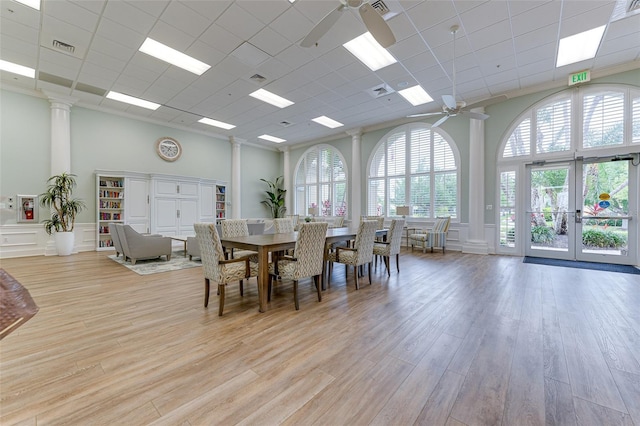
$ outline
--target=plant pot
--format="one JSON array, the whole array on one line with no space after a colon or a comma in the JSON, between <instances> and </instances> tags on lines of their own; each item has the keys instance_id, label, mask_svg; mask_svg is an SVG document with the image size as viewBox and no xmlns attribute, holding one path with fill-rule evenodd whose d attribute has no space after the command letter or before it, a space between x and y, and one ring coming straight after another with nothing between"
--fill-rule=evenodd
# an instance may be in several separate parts
<instances>
[{"instance_id":1,"label":"plant pot","mask_svg":"<svg viewBox=\"0 0 640 426\"><path fill-rule=\"evenodd\" d=\"M74 244L74 232L56 232L54 236L56 246L57 254L60 256L66 256L71 254L73 250Z\"/></svg>"}]
</instances>

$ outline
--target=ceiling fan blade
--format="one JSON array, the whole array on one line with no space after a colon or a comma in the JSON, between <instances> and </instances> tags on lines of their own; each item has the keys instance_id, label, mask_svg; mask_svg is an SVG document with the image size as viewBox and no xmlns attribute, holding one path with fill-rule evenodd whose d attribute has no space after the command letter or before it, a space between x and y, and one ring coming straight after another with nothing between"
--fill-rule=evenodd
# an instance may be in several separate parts
<instances>
[{"instance_id":1,"label":"ceiling fan blade","mask_svg":"<svg viewBox=\"0 0 640 426\"><path fill-rule=\"evenodd\" d=\"M319 40L323 36L330 30L340 17L342 10L346 7L341 3L340 5L327 14L320 22L318 22L305 38L304 38L300 44L301 47L311 47L315 45Z\"/></svg>"},{"instance_id":2,"label":"ceiling fan blade","mask_svg":"<svg viewBox=\"0 0 640 426\"><path fill-rule=\"evenodd\" d=\"M443 95L442 98L443 101L446 106L450 109L455 109L457 108L457 104L454 97L450 95Z\"/></svg>"},{"instance_id":3,"label":"ceiling fan blade","mask_svg":"<svg viewBox=\"0 0 640 426\"><path fill-rule=\"evenodd\" d=\"M464 111L464 114L470 117L471 118L479 120L485 120L490 117L489 115L482 113L468 111Z\"/></svg>"},{"instance_id":4,"label":"ceiling fan blade","mask_svg":"<svg viewBox=\"0 0 640 426\"><path fill-rule=\"evenodd\" d=\"M435 122L432 126L433 127L438 127L444 123L449 117L450 116L446 115L439 120Z\"/></svg>"},{"instance_id":5,"label":"ceiling fan blade","mask_svg":"<svg viewBox=\"0 0 640 426\"><path fill-rule=\"evenodd\" d=\"M387 48L396 43L395 37L386 21L384 19L369 3L363 3L359 8L360 15L366 27L374 38L383 48Z\"/></svg>"},{"instance_id":6,"label":"ceiling fan blade","mask_svg":"<svg viewBox=\"0 0 640 426\"><path fill-rule=\"evenodd\" d=\"M441 115L445 113L443 112L434 112L430 113L421 113L409 115L405 116L408 118L421 117L430 116Z\"/></svg>"}]
</instances>

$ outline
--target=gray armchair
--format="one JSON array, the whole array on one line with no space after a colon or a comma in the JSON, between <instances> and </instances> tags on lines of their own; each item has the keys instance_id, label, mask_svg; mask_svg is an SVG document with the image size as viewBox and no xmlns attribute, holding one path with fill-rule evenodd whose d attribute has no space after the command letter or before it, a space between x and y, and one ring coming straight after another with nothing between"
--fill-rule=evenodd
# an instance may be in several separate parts
<instances>
[{"instance_id":1,"label":"gray armchair","mask_svg":"<svg viewBox=\"0 0 640 426\"><path fill-rule=\"evenodd\" d=\"M120 240L119 235L116 230L116 223L110 223L108 224L111 237L116 253L116 257L117 257L121 254L123 254L124 259L126 262L126 256L124 256L124 254Z\"/></svg>"},{"instance_id":2,"label":"gray armchair","mask_svg":"<svg viewBox=\"0 0 640 426\"><path fill-rule=\"evenodd\" d=\"M167 261L170 260L172 251L172 241L170 237L165 237L153 235L142 235L128 225L116 224L115 227L125 258L129 258L132 264L135 264L137 260L150 259L156 258L162 256L166 256Z\"/></svg>"}]
</instances>

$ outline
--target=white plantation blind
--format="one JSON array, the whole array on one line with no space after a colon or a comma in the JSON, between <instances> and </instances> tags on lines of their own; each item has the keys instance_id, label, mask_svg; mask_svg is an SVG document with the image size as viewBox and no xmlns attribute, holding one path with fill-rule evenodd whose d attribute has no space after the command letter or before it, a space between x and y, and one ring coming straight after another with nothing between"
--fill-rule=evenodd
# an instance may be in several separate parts
<instances>
[{"instance_id":1,"label":"white plantation blind","mask_svg":"<svg viewBox=\"0 0 640 426\"><path fill-rule=\"evenodd\" d=\"M439 130L433 130L429 127L410 126L401 132L390 133L378 146L372 155L368 181L367 215L396 215L396 206L405 205L410 206L412 217L434 218L439 214L457 217L458 193L458 168L455 154L448 141Z\"/></svg>"},{"instance_id":2,"label":"white plantation blind","mask_svg":"<svg viewBox=\"0 0 640 426\"><path fill-rule=\"evenodd\" d=\"M632 102L632 143L640 143L640 95L639 97L634 98Z\"/></svg>"},{"instance_id":3,"label":"white plantation blind","mask_svg":"<svg viewBox=\"0 0 640 426\"><path fill-rule=\"evenodd\" d=\"M500 172L500 195L499 218L499 225L500 245L504 247L515 247L515 235L517 219L516 210L516 175L515 170Z\"/></svg>"},{"instance_id":4,"label":"white plantation blind","mask_svg":"<svg viewBox=\"0 0 640 426\"><path fill-rule=\"evenodd\" d=\"M531 118L526 118L519 124L509 137L503 151L503 158L508 158L512 157L530 155L531 133Z\"/></svg>"},{"instance_id":5,"label":"white plantation blind","mask_svg":"<svg viewBox=\"0 0 640 426\"><path fill-rule=\"evenodd\" d=\"M318 145L308 150L301 160L295 173L296 178L295 189L295 214L308 215L308 209L314 205L318 207L320 215L331 216L346 212L347 206L347 175L344 160L335 148L325 145Z\"/></svg>"},{"instance_id":6,"label":"white plantation blind","mask_svg":"<svg viewBox=\"0 0 640 426\"><path fill-rule=\"evenodd\" d=\"M571 130L571 99L564 99L556 101L549 105L542 107L537 110L536 153L546 153L564 151L570 150Z\"/></svg>"},{"instance_id":7,"label":"white plantation blind","mask_svg":"<svg viewBox=\"0 0 640 426\"><path fill-rule=\"evenodd\" d=\"M583 96L583 147L588 148L617 145L623 144L624 118L624 94L613 92L603 92L596 94Z\"/></svg>"}]
</instances>

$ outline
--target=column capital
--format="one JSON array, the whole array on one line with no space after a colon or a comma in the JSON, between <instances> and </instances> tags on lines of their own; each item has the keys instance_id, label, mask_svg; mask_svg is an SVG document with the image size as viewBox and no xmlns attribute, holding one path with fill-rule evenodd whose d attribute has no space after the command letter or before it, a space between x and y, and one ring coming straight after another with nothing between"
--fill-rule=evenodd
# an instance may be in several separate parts
<instances>
[{"instance_id":1,"label":"column capital","mask_svg":"<svg viewBox=\"0 0 640 426\"><path fill-rule=\"evenodd\" d=\"M233 136L230 136L229 138L229 142L234 146L239 146L247 142L245 139L238 138Z\"/></svg>"},{"instance_id":2,"label":"column capital","mask_svg":"<svg viewBox=\"0 0 640 426\"><path fill-rule=\"evenodd\" d=\"M277 151L284 152L282 153L290 152L290 148L289 146L285 146L277 149L279 150Z\"/></svg>"},{"instance_id":3,"label":"column capital","mask_svg":"<svg viewBox=\"0 0 640 426\"><path fill-rule=\"evenodd\" d=\"M350 129L345 131L349 136L354 137L362 136L363 130L362 128L353 128L355 129Z\"/></svg>"},{"instance_id":4,"label":"column capital","mask_svg":"<svg viewBox=\"0 0 640 426\"><path fill-rule=\"evenodd\" d=\"M65 105L70 108L80 99L72 97L44 90L41 92L47 97L49 101L52 105L56 104L60 104Z\"/></svg>"}]
</instances>

